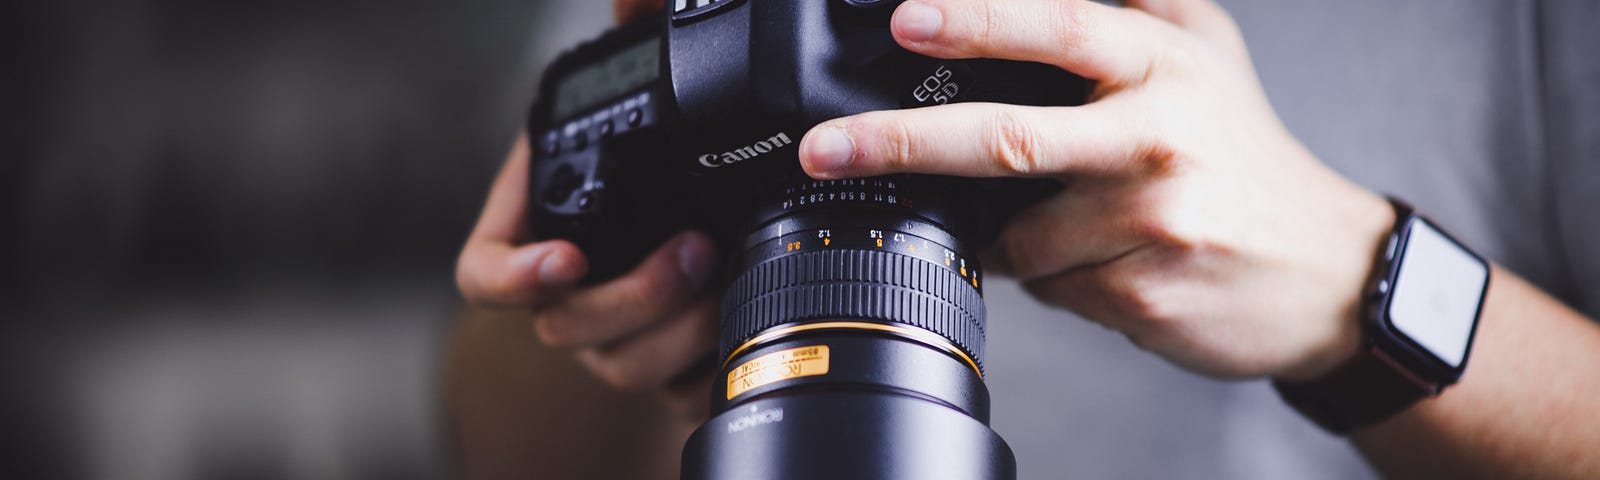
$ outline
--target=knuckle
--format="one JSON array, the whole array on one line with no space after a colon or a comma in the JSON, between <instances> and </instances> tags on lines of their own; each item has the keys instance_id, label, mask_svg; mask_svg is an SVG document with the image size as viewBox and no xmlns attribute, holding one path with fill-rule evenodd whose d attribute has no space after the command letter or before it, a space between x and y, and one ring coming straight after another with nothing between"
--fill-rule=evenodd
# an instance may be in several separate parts
<instances>
[{"instance_id":1,"label":"knuckle","mask_svg":"<svg viewBox=\"0 0 1600 480\"><path fill-rule=\"evenodd\" d=\"M1015 112L1005 109L997 112L991 122L991 155L997 165L1005 172L1016 175L1026 175L1038 172L1042 164L1040 141L1035 129Z\"/></svg>"},{"instance_id":2,"label":"knuckle","mask_svg":"<svg viewBox=\"0 0 1600 480\"><path fill-rule=\"evenodd\" d=\"M1154 315L1150 316L1137 317L1141 320L1137 327L1129 329L1126 333L1129 339L1136 347L1149 352L1172 352L1175 347L1187 337L1180 322L1182 317Z\"/></svg>"},{"instance_id":3,"label":"knuckle","mask_svg":"<svg viewBox=\"0 0 1600 480\"><path fill-rule=\"evenodd\" d=\"M1168 309L1157 293L1152 288L1139 288L1132 277L1126 275L1111 279L1106 287L1111 301L1112 308L1122 317L1136 319L1142 323L1151 324L1158 324L1162 322Z\"/></svg>"},{"instance_id":4,"label":"knuckle","mask_svg":"<svg viewBox=\"0 0 1600 480\"><path fill-rule=\"evenodd\" d=\"M1146 240L1163 241L1173 236L1173 229L1169 223L1168 216L1159 212L1146 211L1131 220L1132 233L1138 238Z\"/></svg>"},{"instance_id":5,"label":"knuckle","mask_svg":"<svg viewBox=\"0 0 1600 480\"><path fill-rule=\"evenodd\" d=\"M1193 78L1199 73L1204 71L1206 62L1200 58L1195 48L1182 47L1162 49L1150 60L1146 77L1152 76L1157 71L1162 72L1162 75L1170 75L1176 78L1189 79Z\"/></svg>"},{"instance_id":6,"label":"knuckle","mask_svg":"<svg viewBox=\"0 0 1600 480\"><path fill-rule=\"evenodd\" d=\"M1082 44L1088 37L1089 11L1081 5L1077 5L1072 2L1054 2L1050 10L1048 20L1055 26L1051 30L1055 35L1054 41L1058 45L1069 46ZM1001 2L983 2L992 5Z\"/></svg>"},{"instance_id":7,"label":"knuckle","mask_svg":"<svg viewBox=\"0 0 1600 480\"><path fill-rule=\"evenodd\" d=\"M1003 30L998 24L1003 13L998 12L1000 8L1005 8L1010 6L1001 6L1002 2L977 2L978 6L976 14L977 18L975 23L978 28L973 37L973 43L982 49L991 50L996 46L995 32Z\"/></svg>"},{"instance_id":8,"label":"knuckle","mask_svg":"<svg viewBox=\"0 0 1600 480\"><path fill-rule=\"evenodd\" d=\"M1158 334L1178 332L1197 306L1205 298L1195 296L1193 291L1174 278L1176 265L1184 261L1182 253L1164 248L1154 248L1143 252L1144 257L1134 261L1115 264L1106 270L1100 279L1103 291L1107 295L1113 309L1124 318L1134 319L1137 326L1133 330Z\"/></svg>"},{"instance_id":9,"label":"knuckle","mask_svg":"<svg viewBox=\"0 0 1600 480\"><path fill-rule=\"evenodd\" d=\"M1124 298L1123 306L1125 315L1132 318L1136 318L1157 326L1165 322L1167 309L1157 296L1147 291L1129 292Z\"/></svg>"},{"instance_id":10,"label":"knuckle","mask_svg":"<svg viewBox=\"0 0 1600 480\"><path fill-rule=\"evenodd\" d=\"M1182 214L1168 213L1175 209L1168 209L1163 212L1157 212L1146 216L1137 221L1135 226L1136 234L1140 237L1148 240L1173 254L1181 254L1191 252L1197 248L1198 235L1191 226L1191 222L1185 219Z\"/></svg>"},{"instance_id":11,"label":"knuckle","mask_svg":"<svg viewBox=\"0 0 1600 480\"><path fill-rule=\"evenodd\" d=\"M899 172L904 171L910 168L914 158L915 137L906 122L885 117L884 121L875 123L876 137L881 138L884 143L883 159L886 167L889 171Z\"/></svg>"},{"instance_id":12,"label":"knuckle","mask_svg":"<svg viewBox=\"0 0 1600 480\"><path fill-rule=\"evenodd\" d=\"M1136 154L1146 176L1153 177L1163 177L1170 176L1188 168L1192 159L1186 155L1169 140L1161 138L1151 138L1142 142Z\"/></svg>"},{"instance_id":13,"label":"knuckle","mask_svg":"<svg viewBox=\"0 0 1600 480\"><path fill-rule=\"evenodd\" d=\"M1135 220L1135 234L1158 245L1162 248L1160 255L1167 256L1180 256L1196 252L1205 240L1203 227L1206 222L1205 215L1195 210L1197 203L1186 201L1181 198L1169 198L1155 202Z\"/></svg>"}]
</instances>

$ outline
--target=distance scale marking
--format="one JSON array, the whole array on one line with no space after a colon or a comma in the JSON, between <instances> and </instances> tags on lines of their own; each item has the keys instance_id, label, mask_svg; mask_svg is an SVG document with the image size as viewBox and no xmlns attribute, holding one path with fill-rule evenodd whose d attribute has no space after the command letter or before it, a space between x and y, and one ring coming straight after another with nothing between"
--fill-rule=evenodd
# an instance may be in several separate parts
<instances>
[{"instance_id":1,"label":"distance scale marking","mask_svg":"<svg viewBox=\"0 0 1600 480\"><path fill-rule=\"evenodd\" d=\"M909 196L900 189L901 180L889 178L865 178L858 179L815 180L787 188L780 206L785 211L797 208L829 203L868 204L905 208L910 208L914 206Z\"/></svg>"},{"instance_id":2,"label":"distance scale marking","mask_svg":"<svg viewBox=\"0 0 1600 480\"><path fill-rule=\"evenodd\" d=\"M938 243L916 235L890 229L876 229L865 227L844 227L840 228L816 228L789 232L761 243L752 248L753 256L770 260L793 254L834 249L847 250L879 250L915 257L944 267L957 274L981 293L979 268L976 261L970 262L957 253Z\"/></svg>"}]
</instances>

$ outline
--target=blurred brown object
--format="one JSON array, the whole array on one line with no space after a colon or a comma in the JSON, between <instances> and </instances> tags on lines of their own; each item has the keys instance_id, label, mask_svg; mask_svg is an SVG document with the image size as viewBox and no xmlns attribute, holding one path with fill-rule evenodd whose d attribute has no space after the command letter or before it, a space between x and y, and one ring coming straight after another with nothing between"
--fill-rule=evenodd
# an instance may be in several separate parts
<instances>
[{"instance_id":1,"label":"blurred brown object","mask_svg":"<svg viewBox=\"0 0 1600 480\"><path fill-rule=\"evenodd\" d=\"M455 475L468 479L570 479L585 478L620 479L676 479L681 446L693 426L676 419L648 394L614 392L594 378L566 353L540 345L525 314L468 307L459 314L446 343L443 369L446 418L452 438Z\"/></svg>"}]
</instances>

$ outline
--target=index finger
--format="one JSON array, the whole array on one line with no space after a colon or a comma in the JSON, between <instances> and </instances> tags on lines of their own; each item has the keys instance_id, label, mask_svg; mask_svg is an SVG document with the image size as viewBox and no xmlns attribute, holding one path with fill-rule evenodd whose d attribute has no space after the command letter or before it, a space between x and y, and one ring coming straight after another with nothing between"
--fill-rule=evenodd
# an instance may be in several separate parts
<instances>
[{"instance_id":1,"label":"index finger","mask_svg":"<svg viewBox=\"0 0 1600 480\"><path fill-rule=\"evenodd\" d=\"M825 179L870 176L897 173L919 173L973 177L1091 175L1115 175L1140 167L1135 161L1156 149L1147 128L1138 128L1129 110L1111 99L1078 107L1032 107L985 103L955 104L915 109L871 112L834 120L815 127L802 139L799 155L803 168L814 178Z\"/></svg>"},{"instance_id":2,"label":"index finger","mask_svg":"<svg viewBox=\"0 0 1600 480\"><path fill-rule=\"evenodd\" d=\"M535 316L535 327L542 341L557 348L580 348L613 342L663 321L702 291L715 270L715 245L708 236L696 232L686 232L666 242L627 274L598 285L588 286L568 293L539 308Z\"/></svg>"}]
</instances>

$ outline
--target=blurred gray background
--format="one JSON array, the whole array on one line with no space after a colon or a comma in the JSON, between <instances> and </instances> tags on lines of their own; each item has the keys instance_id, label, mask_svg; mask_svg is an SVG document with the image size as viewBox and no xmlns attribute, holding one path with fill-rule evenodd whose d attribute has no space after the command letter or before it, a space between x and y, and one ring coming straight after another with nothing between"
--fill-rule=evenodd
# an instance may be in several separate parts
<instances>
[{"instance_id":1,"label":"blurred gray background","mask_svg":"<svg viewBox=\"0 0 1600 480\"><path fill-rule=\"evenodd\" d=\"M443 343L460 300L453 287L453 261L496 169L519 129L540 69L561 48L610 24L610 2L232 1L150 0L110 2L31 2L7 6L1 22L15 63L3 77L12 114L0 179L3 304L6 386L4 429L24 440L9 443L4 471L30 471L14 478L438 478L448 474L448 444L439 389Z\"/></svg>"},{"instance_id":2,"label":"blurred gray background","mask_svg":"<svg viewBox=\"0 0 1600 480\"><path fill-rule=\"evenodd\" d=\"M16 440L3 459L11 478L438 478L460 471L443 377L460 301L452 286L452 261L531 98L538 71L556 52L610 24L610 1L360 2L167 1L45 2L9 7L0 21L15 67L0 78L11 114L0 172L0 276L4 390L0 423ZM1225 0L1243 28L1269 95L1291 130L1332 166L1369 187L1407 195L1488 254L1579 306L1599 271L1594 234L1549 224L1600 225L1590 207L1553 208L1540 191L1597 192L1595 94L1579 94L1600 84L1593 56L1598 2L1434 1L1293 2ZM1132 347L1121 336L1029 300L1014 284L990 283L991 363L995 427L1016 449L1024 478L1360 478L1372 475L1347 446L1292 415L1262 382L1222 384L1184 373ZM495 329L515 347L533 341L525 328ZM530 430L562 439L570 432L540 424ZM599 449L623 440L589 440Z\"/></svg>"}]
</instances>

